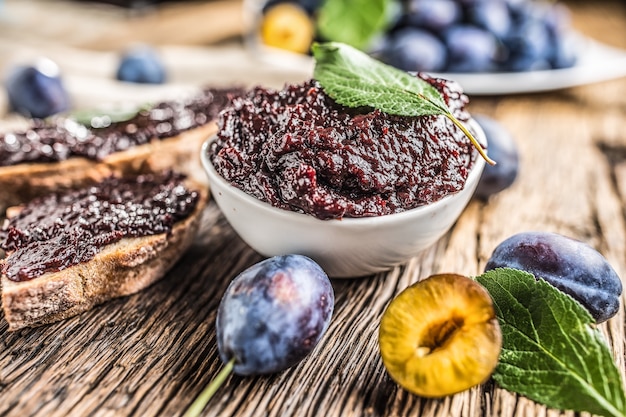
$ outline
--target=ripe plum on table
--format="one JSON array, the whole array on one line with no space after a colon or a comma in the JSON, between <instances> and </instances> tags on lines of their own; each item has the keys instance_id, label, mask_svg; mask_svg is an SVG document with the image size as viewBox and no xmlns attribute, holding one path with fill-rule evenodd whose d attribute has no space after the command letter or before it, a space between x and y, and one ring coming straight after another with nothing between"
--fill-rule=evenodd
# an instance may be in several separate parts
<instances>
[{"instance_id":1,"label":"ripe plum on table","mask_svg":"<svg viewBox=\"0 0 626 417\"><path fill-rule=\"evenodd\" d=\"M258 375L282 371L294 365L306 357L319 342L329 325L334 306L334 292L326 274L317 263L305 256L294 254L270 258L253 265L235 277L228 287L219 305L216 322L217 340L219 355L225 366L204 389L185 412L184 417L198 417L214 394L231 372L241 375Z\"/></svg>"},{"instance_id":2,"label":"ripe plum on table","mask_svg":"<svg viewBox=\"0 0 626 417\"><path fill-rule=\"evenodd\" d=\"M69 95L66 90L60 74L60 70L56 63L48 59L42 58L33 65L13 67L5 81L5 85L8 96L10 109L27 117L44 118L67 110L71 107Z\"/></svg>"},{"instance_id":3,"label":"ripe plum on table","mask_svg":"<svg viewBox=\"0 0 626 417\"><path fill-rule=\"evenodd\" d=\"M116 74L116 78L121 81L143 84L163 84L166 80L166 68L159 54L151 47L147 45L139 45L126 51L121 57Z\"/></svg>"},{"instance_id":4,"label":"ripe plum on table","mask_svg":"<svg viewBox=\"0 0 626 417\"><path fill-rule=\"evenodd\" d=\"M541 232L524 232L512 236L498 245L486 264L485 271L500 268L511 268L529 272L537 278L541 278L578 301L590 312L592 317L599 323L607 320L616 314L619 308L622 285L620 278L603 255L587 244L555 233Z\"/></svg>"},{"instance_id":5,"label":"ripe plum on table","mask_svg":"<svg viewBox=\"0 0 626 417\"><path fill-rule=\"evenodd\" d=\"M487 139L488 153L489 157L496 161L496 165L486 165L484 169L475 192L474 196L482 200L486 200L491 196L502 191L512 185L517 177L519 168L519 155L516 143L511 133L499 122L485 115L473 115L475 121L480 125L484 132Z\"/></svg>"},{"instance_id":6,"label":"ripe plum on table","mask_svg":"<svg viewBox=\"0 0 626 417\"><path fill-rule=\"evenodd\" d=\"M218 348L222 360L225 364L234 358L234 372L241 375L264 374L278 372L293 366L309 354L315 347L328 327L332 314L334 303L334 293L330 282L324 271L313 261L307 257L299 255L288 255L269 258L245 270L232 281L225 293L219 306L216 323Z\"/></svg>"},{"instance_id":7,"label":"ripe plum on table","mask_svg":"<svg viewBox=\"0 0 626 417\"><path fill-rule=\"evenodd\" d=\"M392 378L405 389L420 396L437 398L461 392L485 381L491 374L497 364L502 344L502 335L490 295L479 283L467 277L454 274L438 274L419 281L405 289L390 302L381 319L379 334L379 347L384 366Z\"/></svg>"}]
</instances>

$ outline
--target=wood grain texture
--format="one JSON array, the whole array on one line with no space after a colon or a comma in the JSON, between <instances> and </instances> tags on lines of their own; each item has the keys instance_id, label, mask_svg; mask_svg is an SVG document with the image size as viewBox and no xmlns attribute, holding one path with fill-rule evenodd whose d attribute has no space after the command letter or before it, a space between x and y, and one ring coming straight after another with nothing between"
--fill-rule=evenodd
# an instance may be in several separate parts
<instances>
[{"instance_id":1,"label":"wood grain texture","mask_svg":"<svg viewBox=\"0 0 626 417\"><path fill-rule=\"evenodd\" d=\"M391 271L362 279L332 281L336 296L335 313L328 332L310 357L291 369L275 375L259 377L230 377L205 410L205 416L386 416L471 417L488 416L513 417L576 415L549 409L498 387L493 381L451 397L435 400L422 399L399 388L386 374L376 347L379 320L388 302L410 284L435 272L456 272L472 276L480 273L495 246L509 235L526 230L554 231L585 241L605 254L621 277L626 275L626 78L557 92L503 97L473 98L469 110L495 117L515 134L521 155L520 175L514 186L486 202L472 201L450 233L425 253ZM238 238L213 203L206 210L203 226L192 248L164 279L139 294L113 301L62 323L10 333L4 321L0 325L0 416L179 416L221 367L216 348L214 321L219 300L230 280L246 267L263 259ZM600 40L626 48L626 6L618 1L571 3L575 25ZM599 327L609 343L621 373L625 375L625 316L623 306L616 317Z\"/></svg>"}]
</instances>

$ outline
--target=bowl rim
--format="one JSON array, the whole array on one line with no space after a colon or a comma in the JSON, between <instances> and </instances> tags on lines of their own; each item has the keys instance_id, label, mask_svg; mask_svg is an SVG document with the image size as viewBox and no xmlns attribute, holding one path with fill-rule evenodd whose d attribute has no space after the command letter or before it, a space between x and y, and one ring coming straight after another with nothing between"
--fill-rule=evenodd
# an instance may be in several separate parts
<instances>
[{"instance_id":1,"label":"bowl rim","mask_svg":"<svg viewBox=\"0 0 626 417\"><path fill-rule=\"evenodd\" d=\"M462 195L468 184L478 183L486 162L479 154L465 181L463 188L453 194L449 194L434 202L419 206L402 212L376 216L362 217L347 217L328 219L320 219L310 214L292 211L277 207L248 194L225 180L215 169L208 155L208 147L217 137L217 132L208 137L204 142L201 149L201 161L209 179L209 187L213 193L211 184L217 182L223 188L250 204L262 210L271 211L286 216L291 216L295 219L320 224L334 221L336 225L344 225L338 227L345 227L369 225L382 225L416 216L426 216L444 206ZM488 144L483 130L472 117L466 124L472 128L479 143Z\"/></svg>"}]
</instances>

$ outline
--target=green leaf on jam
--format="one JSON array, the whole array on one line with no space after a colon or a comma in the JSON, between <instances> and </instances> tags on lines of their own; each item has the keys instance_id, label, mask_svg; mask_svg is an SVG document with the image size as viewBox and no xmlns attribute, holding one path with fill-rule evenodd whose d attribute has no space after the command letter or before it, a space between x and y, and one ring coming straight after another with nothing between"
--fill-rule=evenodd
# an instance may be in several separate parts
<instances>
[{"instance_id":1,"label":"green leaf on jam","mask_svg":"<svg viewBox=\"0 0 626 417\"><path fill-rule=\"evenodd\" d=\"M324 39L346 43L360 49L364 49L375 35L383 30L388 23L392 3L388 0L325 0L317 13L317 28L320 34Z\"/></svg>"},{"instance_id":2,"label":"green leaf on jam","mask_svg":"<svg viewBox=\"0 0 626 417\"><path fill-rule=\"evenodd\" d=\"M475 279L489 291L493 299L496 312L502 330L503 344L499 362L493 377L505 389L516 392L550 407L607 416L626 416L626 398L620 375L601 332L594 325L594 321L590 314L580 303L541 279L537 280L533 275L517 270L503 268L489 271Z\"/></svg>"},{"instance_id":3,"label":"green leaf on jam","mask_svg":"<svg viewBox=\"0 0 626 417\"><path fill-rule=\"evenodd\" d=\"M339 42L330 42L326 43L313 43L312 50L316 62L313 76L321 85L326 93L340 104L350 107L372 107L389 114L412 117L417 116L442 115L451 120L470 140L484 159L491 164L496 164L486 154L483 148L464 125L452 115L439 91L427 82L406 72L385 64L350 46Z\"/></svg>"}]
</instances>

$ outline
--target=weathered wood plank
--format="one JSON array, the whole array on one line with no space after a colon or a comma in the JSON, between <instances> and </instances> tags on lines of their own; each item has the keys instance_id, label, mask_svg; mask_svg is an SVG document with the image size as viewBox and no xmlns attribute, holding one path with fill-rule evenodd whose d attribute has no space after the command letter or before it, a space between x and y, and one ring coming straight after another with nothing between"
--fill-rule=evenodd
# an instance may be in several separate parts
<instances>
[{"instance_id":1,"label":"weathered wood plank","mask_svg":"<svg viewBox=\"0 0 626 417\"><path fill-rule=\"evenodd\" d=\"M451 232L433 247L407 264L386 273L362 279L332 281L336 294L335 313L330 328L313 355L295 367L276 375L257 377L231 377L204 411L206 416L468 416L574 416L571 412L560 413L505 391L492 382L441 400L425 400L399 389L384 370L377 348L378 323L388 301L410 284L435 272L456 272L474 276L481 272L495 245L514 233L526 230L556 231L585 241L604 253L623 278L626 272L626 79L552 93L472 99L471 110L497 118L516 135L521 154L520 176L512 188L484 203L472 201ZM117 300L61 323L9 333L5 322L0 323L0 416L179 416L221 366L216 347L214 323L218 303L231 278L261 258L239 239L212 203L194 246L164 279L141 293ZM603 41L626 47L626 34L625 6L618 1L573 3L575 25ZM621 373L625 375L625 316L623 307L617 317L600 326L609 343ZM243 77L245 67L234 74L217 74L215 80ZM104 53L98 62L111 66L112 55ZM200 75L191 69L178 77L194 79ZM85 92L84 104L95 97ZM80 73L85 66L77 65L71 68ZM176 49L173 55L182 56L185 51Z\"/></svg>"}]
</instances>

